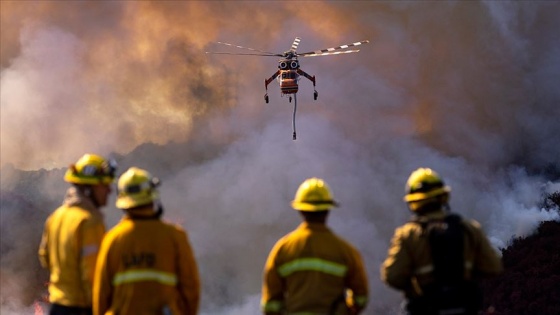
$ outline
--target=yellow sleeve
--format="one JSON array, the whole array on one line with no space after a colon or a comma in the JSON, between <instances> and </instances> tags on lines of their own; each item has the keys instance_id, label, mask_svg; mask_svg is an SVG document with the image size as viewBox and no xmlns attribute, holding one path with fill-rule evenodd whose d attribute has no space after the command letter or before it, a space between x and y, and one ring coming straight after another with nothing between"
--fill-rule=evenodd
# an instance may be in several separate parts
<instances>
[{"instance_id":1,"label":"yellow sleeve","mask_svg":"<svg viewBox=\"0 0 560 315\"><path fill-rule=\"evenodd\" d=\"M391 242L387 257L383 263L381 270L381 277L382 281L395 288L401 290L406 290L410 285L412 264L411 259L404 247L403 228L397 228L391 241Z\"/></svg>"},{"instance_id":2,"label":"yellow sleeve","mask_svg":"<svg viewBox=\"0 0 560 315\"><path fill-rule=\"evenodd\" d=\"M360 254L356 249L352 249L352 258L353 264L349 270L348 279L348 289L352 290L353 304L355 306L359 309L363 309L367 305L368 299L368 281L362 258Z\"/></svg>"},{"instance_id":3,"label":"yellow sleeve","mask_svg":"<svg viewBox=\"0 0 560 315\"><path fill-rule=\"evenodd\" d=\"M80 251L81 263L80 261L82 288L91 302L92 296L92 288L96 262L99 250L105 230L103 222L98 218L93 218L85 219L80 228L82 237L80 244Z\"/></svg>"},{"instance_id":4,"label":"yellow sleeve","mask_svg":"<svg viewBox=\"0 0 560 315\"><path fill-rule=\"evenodd\" d=\"M38 252L39 259L42 267L50 269L49 254L48 245L49 247L49 243L48 232L49 228L50 216L45 223L41 241Z\"/></svg>"},{"instance_id":5,"label":"yellow sleeve","mask_svg":"<svg viewBox=\"0 0 560 315\"><path fill-rule=\"evenodd\" d=\"M109 266L108 260L112 239L105 238L102 243L101 248L98 254L95 270L93 285L93 315L103 315L107 312L111 305L112 293L113 288L111 283L112 275Z\"/></svg>"},{"instance_id":6,"label":"yellow sleeve","mask_svg":"<svg viewBox=\"0 0 560 315\"><path fill-rule=\"evenodd\" d=\"M278 266L277 265L276 260L280 247L280 243L277 243L273 248L270 253L265 264L264 270L262 291L261 306L262 311L266 314L273 314L280 313L284 308L284 288L282 279L277 270Z\"/></svg>"},{"instance_id":7,"label":"yellow sleeve","mask_svg":"<svg viewBox=\"0 0 560 315\"><path fill-rule=\"evenodd\" d=\"M471 224L474 228L476 233L475 234L478 240L478 246L476 246L475 259L474 264L475 272L482 276L494 276L499 274L503 271L503 267L501 259L498 254L491 245L482 228L478 222L471 220Z\"/></svg>"},{"instance_id":8,"label":"yellow sleeve","mask_svg":"<svg viewBox=\"0 0 560 315\"><path fill-rule=\"evenodd\" d=\"M198 269L193 250L191 246L186 232L179 230L178 239L179 250L178 257L179 257L178 284L181 296L183 300L186 310L185 314L192 315L197 314L199 306L200 296L200 281Z\"/></svg>"}]
</instances>

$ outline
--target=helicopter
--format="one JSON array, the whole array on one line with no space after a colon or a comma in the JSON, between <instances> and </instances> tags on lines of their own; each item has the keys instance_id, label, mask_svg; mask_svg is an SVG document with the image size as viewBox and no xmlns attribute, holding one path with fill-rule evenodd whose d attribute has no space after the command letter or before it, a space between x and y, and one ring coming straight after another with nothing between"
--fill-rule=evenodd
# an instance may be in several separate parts
<instances>
[{"instance_id":1,"label":"helicopter","mask_svg":"<svg viewBox=\"0 0 560 315\"><path fill-rule=\"evenodd\" d=\"M301 37L296 37L291 46L290 50L280 53L275 53L247 47L232 44L224 42L214 42L219 44L251 51L251 53L213 52L206 52L206 54L238 55L255 56L262 56L281 57L278 61L278 70L273 73L270 77L264 80L265 86L265 93L264 97L265 103L269 103L268 86L273 80L277 80L280 87L281 96L288 95L289 102L291 103L293 94L294 104L292 123L293 131L293 140L296 140L296 133L295 120L297 108L297 101L298 83L302 75L313 83L314 90L313 97L316 101L318 97L318 93L316 89L316 81L315 76L310 75L301 69L298 57L308 57L334 55L359 52L357 49L347 49L349 48L369 43L369 40L365 40L335 47L302 53L297 53L297 49L301 41Z\"/></svg>"}]
</instances>

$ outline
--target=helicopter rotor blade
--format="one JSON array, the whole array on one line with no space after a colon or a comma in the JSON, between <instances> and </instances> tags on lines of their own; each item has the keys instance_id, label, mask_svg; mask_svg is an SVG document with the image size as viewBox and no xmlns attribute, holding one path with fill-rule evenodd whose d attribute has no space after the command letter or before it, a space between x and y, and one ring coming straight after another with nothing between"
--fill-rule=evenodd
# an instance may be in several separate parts
<instances>
[{"instance_id":1,"label":"helicopter rotor blade","mask_svg":"<svg viewBox=\"0 0 560 315\"><path fill-rule=\"evenodd\" d=\"M341 46L324 49L319 50L315 51L298 54L296 55L301 56L313 56L324 55L335 54L332 52L341 51L350 47L358 46L360 45L369 43L369 40L365 40L363 41L357 42L345 45L341 45ZM347 52L357 52L360 50L350 50ZM340 52L343 53L345 52Z\"/></svg>"},{"instance_id":2,"label":"helicopter rotor blade","mask_svg":"<svg viewBox=\"0 0 560 315\"><path fill-rule=\"evenodd\" d=\"M301 38L300 37L296 37L294 40L294 41L291 47L290 51L295 52L296 52L298 46L301 40Z\"/></svg>"},{"instance_id":3,"label":"helicopter rotor blade","mask_svg":"<svg viewBox=\"0 0 560 315\"><path fill-rule=\"evenodd\" d=\"M219 42L214 42L216 43L232 47L249 50L254 52L258 52L269 55L278 55L278 54L270 52L252 48L248 47L241 46L223 42L221 42L217 41Z\"/></svg>"},{"instance_id":4,"label":"helicopter rotor blade","mask_svg":"<svg viewBox=\"0 0 560 315\"><path fill-rule=\"evenodd\" d=\"M314 53L298 54L298 57L306 57L321 56L334 55L350 53L356 53L360 51L361 50L347 50L345 51L339 51L320 53Z\"/></svg>"},{"instance_id":5,"label":"helicopter rotor blade","mask_svg":"<svg viewBox=\"0 0 560 315\"><path fill-rule=\"evenodd\" d=\"M268 54L250 53L240 53L222 52L204 52L207 54L211 54L230 55L237 55L256 56L270 56L277 57L281 57L284 55L278 54Z\"/></svg>"}]
</instances>

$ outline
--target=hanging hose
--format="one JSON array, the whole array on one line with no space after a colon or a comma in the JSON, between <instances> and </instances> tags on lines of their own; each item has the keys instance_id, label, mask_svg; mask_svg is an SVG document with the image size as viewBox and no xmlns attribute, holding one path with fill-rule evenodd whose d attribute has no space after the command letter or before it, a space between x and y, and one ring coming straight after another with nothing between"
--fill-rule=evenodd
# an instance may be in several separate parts
<instances>
[{"instance_id":1,"label":"hanging hose","mask_svg":"<svg viewBox=\"0 0 560 315\"><path fill-rule=\"evenodd\" d=\"M294 102L293 119L292 123L293 127L293 140L296 140L296 128L295 121L297 106L297 94L294 94Z\"/></svg>"}]
</instances>

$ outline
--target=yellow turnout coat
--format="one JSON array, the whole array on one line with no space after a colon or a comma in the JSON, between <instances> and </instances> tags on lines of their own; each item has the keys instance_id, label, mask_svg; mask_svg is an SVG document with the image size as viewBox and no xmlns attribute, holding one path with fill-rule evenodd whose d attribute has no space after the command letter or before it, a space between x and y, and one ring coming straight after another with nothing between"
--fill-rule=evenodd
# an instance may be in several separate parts
<instances>
[{"instance_id":1,"label":"yellow turnout coat","mask_svg":"<svg viewBox=\"0 0 560 315\"><path fill-rule=\"evenodd\" d=\"M63 205L54 211L46 220L41 242L38 253L42 265L49 270L50 274L48 290L50 303L76 307L92 307L92 285L97 255L105 230L102 214L93 204L90 200L74 187L70 187L67 191Z\"/></svg>"},{"instance_id":2,"label":"yellow turnout coat","mask_svg":"<svg viewBox=\"0 0 560 315\"><path fill-rule=\"evenodd\" d=\"M164 222L152 216L148 213L144 213L145 217L135 217L134 219L127 215L112 229L108 232L102 244L98 259L94 284L94 301L93 310L96 315L116 314L121 315L159 315L163 314L184 315L196 315L199 306L200 284L198 271L193 252L186 233L181 227Z\"/></svg>"},{"instance_id":3,"label":"yellow turnout coat","mask_svg":"<svg viewBox=\"0 0 560 315\"><path fill-rule=\"evenodd\" d=\"M381 268L381 279L391 287L401 290L407 298L413 298L423 294L422 288L434 281L434 269L427 235L423 234L421 225L415 222L408 222L395 230L388 253L388 255ZM503 269L500 257L490 244L479 223L473 220L462 219L466 233L464 243L464 279L471 280L476 276L491 276L498 275ZM447 214L443 210L423 216L428 220L441 219Z\"/></svg>"},{"instance_id":4,"label":"yellow turnout coat","mask_svg":"<svg viewBox=\"0 0 560 315\"><path fill-rule=\"evenodd\" d=\"M264 279L261 304L263 312L268 313L307 314L345 314L346 303L358 305L365 308L368 296L368 287L367 278L360 254L353 246L336 235L325 224L304 222L295 230L278 241L270 252L264 270ZM347 303L345 293L347 289L352 291L352 298Z\"/></svg>"}]
</instances>

